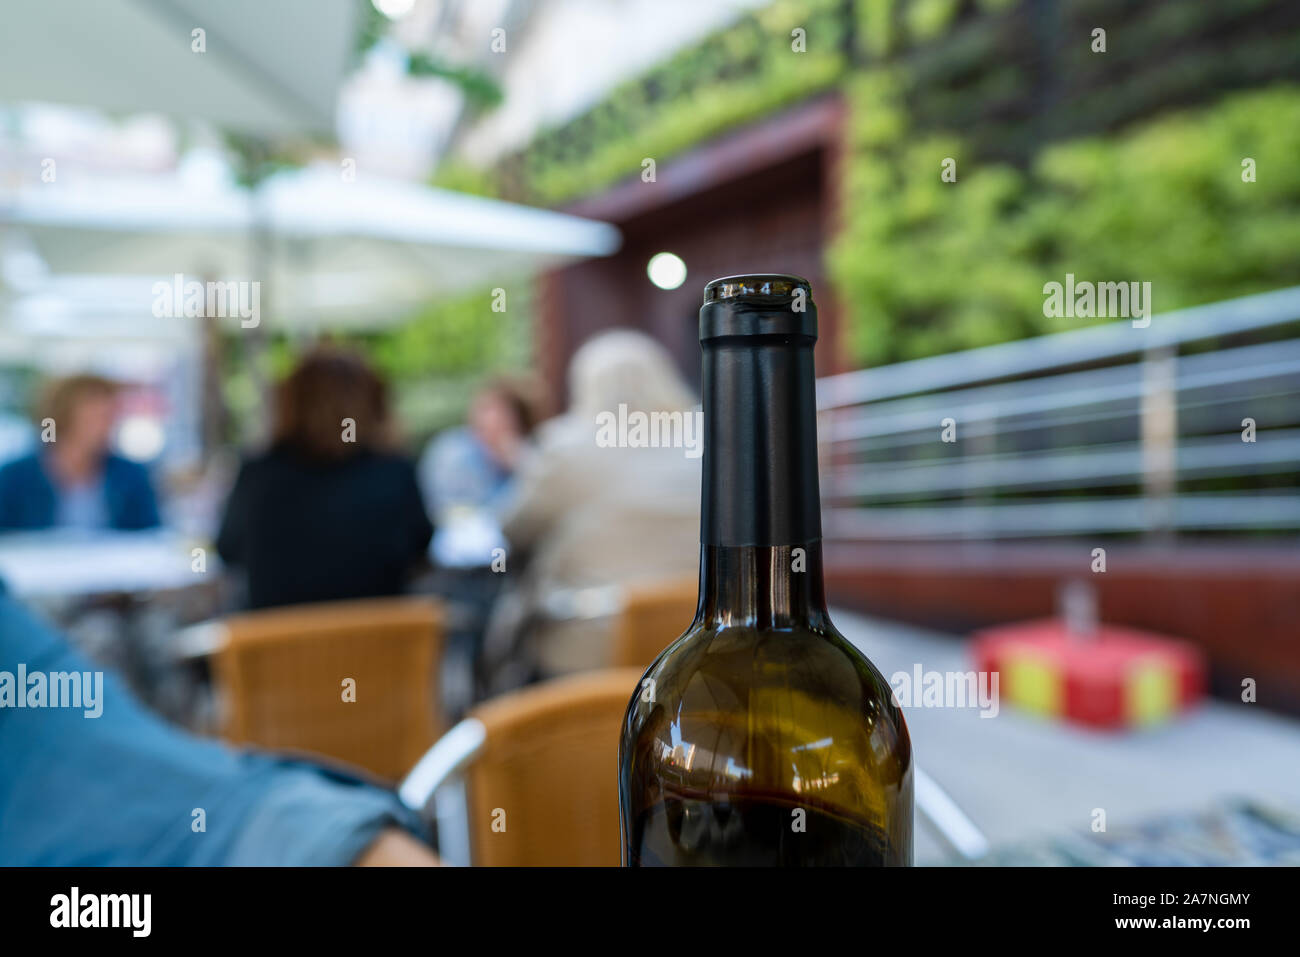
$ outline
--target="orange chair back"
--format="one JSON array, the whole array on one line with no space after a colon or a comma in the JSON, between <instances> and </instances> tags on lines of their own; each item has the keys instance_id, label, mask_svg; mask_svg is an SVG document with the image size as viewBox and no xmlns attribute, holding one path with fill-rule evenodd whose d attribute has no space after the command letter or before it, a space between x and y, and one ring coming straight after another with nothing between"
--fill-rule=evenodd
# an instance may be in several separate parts
<instances>
[{"instance_id":1,"label":"orange chair back","mask_svg":"<svg viewBox=\"0 0 1300 957\"><path fill-rule=\"evenodd\" d=\"M683 633L693 620L697 605L699 579L693 577L628 587L625 592L623 608L615 623L612 666L647 668L664 648Z\"/></svg>"},{"instance_id":2,"label":"orange chair back","mask_svg":"<svg viewBox=\"0 0 1300 957\"><path fill-rule=\"evenodd\" d=\"M226 620L227 641L214 658L214 670L226 706L223 736L232 741L326 758L363 768L386 782L396 782L420 757L442 730L437 690L444 628L440 606L428 599L406 597L294 606L233 616Z\"/></svg>"},{"instance_id":3,"label":"orange chair back","mask_svg":"<svg viewBox=\"0 0 1300 957\"><path fill-rule=\"evenodd\" d=\"M471 713L485 725L486 737L480 753L464 772L469 816L471 860L475 866L619 866L621 854L617 788L617 756L622 717L643 673L638 668L589 672L553 680L486 702Z\"/></svg>"}]
</instances>

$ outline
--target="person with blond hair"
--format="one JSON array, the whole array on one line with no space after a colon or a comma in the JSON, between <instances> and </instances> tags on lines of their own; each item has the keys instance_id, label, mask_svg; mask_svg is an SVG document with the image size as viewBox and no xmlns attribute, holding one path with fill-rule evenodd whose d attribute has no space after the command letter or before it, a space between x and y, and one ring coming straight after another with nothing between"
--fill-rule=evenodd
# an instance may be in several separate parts
<instances>
[{"instance_id":1,"label":"person with blond hair","mask_svg":"<svg viewBox=\"0 0 1300 957\"><path fill-rule=\"evenodd\" d=\"M570 403L566 412L538 428L535 452L524 459L517 474L515 493L503 513L502 527L515 556L528 560L518 587L502 599L488 632L488 666L497 687L606 666L610 663L611 639L608 620L556 621L547 613L547 599L557 593L662 581L693 575L697 568L701 470L698 404L665 348L643 332L617 328L589 339L573 356L568 373ZM638 419L684 426L676 436L657 435L658 442L626 441L610 423Z\"/></svg>"},{"instance_id":2,"label":"person with blond hair","mask_svg":"<svg viewBox=\"0 0 1300 957\"><path fill-rule=\"evenodd\" d=\"M80 374L52 381L43 391L33 412L43 440L37 450L0 468L0 531L70 528L87 531L148 529L161 524L153 486L145 466L112 453L110 443L118 412L118 383L98 375Z\"/></svg>"}]
</instances>

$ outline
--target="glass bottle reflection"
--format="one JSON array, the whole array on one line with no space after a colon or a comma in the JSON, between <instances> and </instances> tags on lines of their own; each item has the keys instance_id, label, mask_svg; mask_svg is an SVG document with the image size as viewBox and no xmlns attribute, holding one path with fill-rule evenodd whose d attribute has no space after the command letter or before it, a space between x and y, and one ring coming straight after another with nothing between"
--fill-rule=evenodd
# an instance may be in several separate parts
<instances>
[{"instance_id":1,"label":"glass bottle reflection","mask_svg":"<svg viewBox=\"0 0 1300 957\"><path fill-rule=\"evenodd\" d=\"M702 555L701 600L695 623L646 673L626 717L621 782L626 865L748 864L902 865L911 864L912 794L910 740L883 676L830 625L821 595L820 548L735 548L705 547Z\"/></svg>"}]
</instances>

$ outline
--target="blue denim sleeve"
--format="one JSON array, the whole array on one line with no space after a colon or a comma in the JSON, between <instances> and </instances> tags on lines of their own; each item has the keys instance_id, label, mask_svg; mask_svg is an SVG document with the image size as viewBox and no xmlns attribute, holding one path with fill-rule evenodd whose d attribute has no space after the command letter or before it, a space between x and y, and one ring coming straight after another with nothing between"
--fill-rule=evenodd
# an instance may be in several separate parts
<instances>
[{"instance_id":1,"label":"blue denim sleeve","mask_svg":"<svg viewBox=\"0 0 1300 957\"><path fill-rule=\"evenodd\" d=\"M315 765L239 750L174 729L143 708L112 674L103 674L99 700L83 708L15 707L17 673L96 672L96 668L59 635L0 592L0 865L341 865L351 863L383 828L398 826L419 833L419 823L390 792Z\"/></svg>"}]
</instances>

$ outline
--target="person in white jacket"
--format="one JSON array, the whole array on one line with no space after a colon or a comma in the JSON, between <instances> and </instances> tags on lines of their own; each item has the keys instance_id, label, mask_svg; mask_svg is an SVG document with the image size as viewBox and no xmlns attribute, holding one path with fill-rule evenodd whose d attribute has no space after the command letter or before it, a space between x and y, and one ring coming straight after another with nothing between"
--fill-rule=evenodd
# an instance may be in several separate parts
<instances>
[{"instance_id":1,"label":"person in white jacket","mask_svg":"<svg viewBox=\"0 0 1300 957\"><path fill-rule=\"evenodd\" d=\"M518 587L504 600L489 632L487 651L508 658L506 672L531 669L531 677L550 677L610 665L610 621L606 619L554 619L553 596L602 586L647 583L693 575L698 567L702 436L698 403L663 347L645 333L619 328L593 337L574 354L568 373L570 407L537 430L535 450L521 463L512 500L504 510L502 526L514 556L527 554L527 564Z\"/></svg>"}]
</instances>

